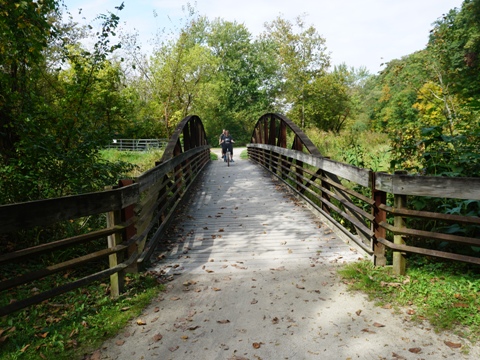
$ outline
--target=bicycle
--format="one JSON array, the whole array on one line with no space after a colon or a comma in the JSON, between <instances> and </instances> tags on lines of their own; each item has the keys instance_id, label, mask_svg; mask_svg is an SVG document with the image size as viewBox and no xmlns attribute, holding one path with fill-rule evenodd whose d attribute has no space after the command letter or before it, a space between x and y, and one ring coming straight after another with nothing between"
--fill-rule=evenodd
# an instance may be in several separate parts
<instances>
[{"instance_id":1,"label":"bicycle","mask_svg":"<svg viewBox=\"0 0 480 360\"><path fill-rule=\"evenodd\" d=\"M230 162L231 154L228 148L227 147L225 154L225 160L227 163L228 168L230 164Z\"/></svg>"}]
</instances>

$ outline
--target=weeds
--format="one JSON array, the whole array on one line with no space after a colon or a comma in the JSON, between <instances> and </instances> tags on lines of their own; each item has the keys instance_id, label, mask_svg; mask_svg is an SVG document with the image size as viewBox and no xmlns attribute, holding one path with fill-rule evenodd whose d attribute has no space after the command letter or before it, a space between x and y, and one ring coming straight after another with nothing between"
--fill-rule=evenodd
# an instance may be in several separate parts
<instances>
[{"instance_id":1,"label":"weeds","mask_svg":"<svg viewBox=\"0 0 480 360\"><path fill-rule=\"evenodd\" d=\"M0 358L5 360L22 359L51 359L62 360L81 359L84 354L92 351L99 346L102 342L116 334L119 330L125 327L129 320L139 315L146 306L163 290L163 286L158 284L156 279L149 275L130 274L126 278L126 290L119 298L114 300L109 297L107 284L97 284L65 294L27 309L0 319Z\"/></svg>"},{"instance_id":2,"label":"weeds","mask_svg":"<svg viewBox=\"0 0 480 360\"><path fill-rule=\"evenodd\" d=\"M448 330L456 333L473 342L480 340L480 275L467 265L461 264L432 263L410 268L405 276L394 276L389 267L375 267L369 260L346 265L339 273L352 290L361 291L365 293L380 306L388 304L394 307L408 307L407 314L411 315L412 321L422 321L426 320L438 331Z\"/></svg>"}]
</instances>

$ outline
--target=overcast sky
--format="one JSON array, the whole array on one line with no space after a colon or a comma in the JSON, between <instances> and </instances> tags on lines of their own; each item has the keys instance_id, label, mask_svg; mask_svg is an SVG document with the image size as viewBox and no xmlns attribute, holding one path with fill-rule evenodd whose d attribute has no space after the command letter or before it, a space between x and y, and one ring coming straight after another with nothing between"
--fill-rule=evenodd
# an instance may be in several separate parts
<instances>
[{"instance_id":1,"label":"overcast sky","mask_svg":"<svg viewBox=\"0 0 480 360\"><path fill-rule=\"evenodd\" d=\"M453 8L460 8L463 0L283 0L191 0L190 4L194 5L200 15L205 15L212 20L218 17L228 21L234 21L245 24L254 37L263 31L265 22L270 22L279 16L292 21L298 16L306 14L305 21L307 25L313 25L319 34L325 38L327 49L330 53L333 65L345 63L356 68L364 65L373 75L382 69L381 64L425 48L433 22ZM153 38L158 29L172 28L172 23L178 23L178 19L185 17L181 7L188 3L182 0L124 0L125 7L119 14L123 28L138 31L142 42L145 46ZM121 4L122 0L64 0L72 15L78 14L78 9L82 8L82 16L89 20L93 19L96 15L115 11L115 7Z\"/></svg>"}]
</instances>

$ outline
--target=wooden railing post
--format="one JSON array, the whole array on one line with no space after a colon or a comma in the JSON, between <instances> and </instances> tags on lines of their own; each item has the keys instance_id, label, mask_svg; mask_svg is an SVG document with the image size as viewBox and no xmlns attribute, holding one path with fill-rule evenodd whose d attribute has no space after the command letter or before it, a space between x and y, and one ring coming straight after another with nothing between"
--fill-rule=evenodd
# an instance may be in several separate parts
<instances>
[{"instance_id":1,"label":"wooden railing post","mask_svg":"<svg viewBox=\"0 0 480 360\"><path fill-rule=\"evenodd\" d=\"M405 257L403 253L398 251L393 251L393 270L394 274L399 275L404 275L406 268L406 261ZM402 195L394 194L394 208L399 209L406 208L407 199L406 195ZM403 217L398 215L394 217L394 228L405 228L405 221ZM394 234L394 243L402 245L405 244L403 236L399 234ZM396 171L394 175L399 175L406 174L406 171Z\"/></svg>"},{"instance_id":2,"label":"wooden railing post","mask_svg":"<svg viewBox=\"0 0 480 360\"><path fill-rule=\"evenodd\" d=\"M112 298L117 298L123 290L124 286L124 274L115 273L110 276L110 293ZM107 227L113 227L121 222L121 215L120 211L113 211L107 213ZM117 233L108 236L108 247L112 248L118 245L122 242L121 234ZM123 261L121 254L116 253L109 255L109 267L112 268L118 265L118 263Z\"/></svg>"},{"instance_id":3,"label":"wooden railing post","mask_svg":"<svg viewBox=\"0 0 480 360\"><path fill-rule=\"evenodd\" d=\"M125 208L121 210L121 221L125 222L135 216L135 210L134 212L135 205L130 205ZM130 239L136 234L135 224L131 224L124 230L123 237L123 242L127 242ZM139 254L138 253L139 249L138 248L138 244L135 242L129 246L127 252L127 256L129 257L135 253ZM138 272L138 266L135 260L124 272L130 272L134 273ZM119 186L121 187L130 185L134 183L134 181L130 179L123 179L119 181Z\"/></svg>"},{"instance_id":4,"label":"wooden railing post","mask_svg":"<svg viewBox=\"0 0 480 360\"><path fill-rule=\"evenodd\" d=\"M386 266L385 246L377 241L378 238L386 238L386 230L378 225L383 221L386 221L386 212L380 209L381 204L386 204L386 200L387 194L383 191L375 189L375 177L376 173L372 173L372 194L374 202L375 202L372 210L374 217L373 225L374 237L372 242L373 258L373 262L375 266Z\"/></svg>"}]
</instances>

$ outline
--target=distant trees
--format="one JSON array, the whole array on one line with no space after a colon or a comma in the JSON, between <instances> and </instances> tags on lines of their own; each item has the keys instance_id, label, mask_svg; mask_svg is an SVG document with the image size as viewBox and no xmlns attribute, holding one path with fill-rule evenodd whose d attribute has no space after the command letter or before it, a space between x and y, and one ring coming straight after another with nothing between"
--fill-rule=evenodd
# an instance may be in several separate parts
<instances>
[{"instance_id":1,"label":"distant trees","mask_svg":"<svg viewBox=\"0 0 480 360\"><path fill-rule=\"evenodd\" d=\"M305 17L298 17L293 22L279 17L266 24L264 33L255 38L243 24L198 15L192 6L187 5L185 21L172 33L159 37L151 54L143 53L132 34L119 39L117 31L123 4L112 13L98 15L96 25L82 26L72 21L57 0L29 0L18 2L0 1L0 203L15 202L96 190L114 182L126 168L125 164L106 163L99 158L99 150L114 137L169 137L178 122L189 114L200 115L213 145L222 127L231 130L238 143L249 141L253 124L265 112L283 112L301 127L341 133L345 128L355 132L369 129L389 133L392 149L392 169L401 168L425 174L475 176L480 175L480 126L478 113L480 109L480 0L465 0L461 9L452 10L434 24L428 46L423 50L389 62L379 75L373 76L364 69L353 69L344 64L331 68L325 40L314 27L306 24Z\"/></svg>"}]
</instances>

